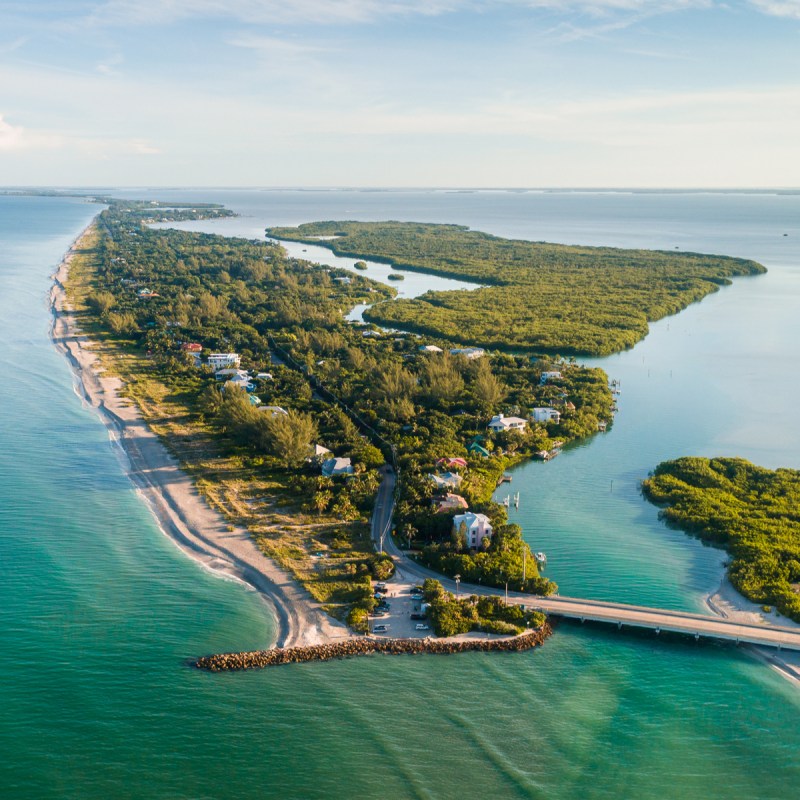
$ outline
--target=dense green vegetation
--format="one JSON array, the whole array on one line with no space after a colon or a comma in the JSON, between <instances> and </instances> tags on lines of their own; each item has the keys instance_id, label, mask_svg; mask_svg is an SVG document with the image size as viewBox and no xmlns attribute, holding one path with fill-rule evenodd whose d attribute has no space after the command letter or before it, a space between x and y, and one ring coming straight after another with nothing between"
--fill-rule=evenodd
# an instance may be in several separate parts
<instances>
[{"instance_id":1,"label":"dense green vegetation","mask_svg":"<svg viewBox=\"0 0 800 800\"><path fill-rule=\"evenodd\" d=\"M429 292L420 297L375 305L365 317L382 325L442 337L451 341L501 349L568 354L606 355L632 346L646 335L649 322L677 312L729 282L730 277L765 272L761 265L744 259L688 253L571 246L504 239L460 226L395 222L328 222L307 223L296 228L270 228L268 234L277 238L308 242L331 248L337 254L389 262L397 267L469 280L486 286L470 291ZM319 236L338 237L320 241Z\"/></svg>"},{"instance_id":2,"label":"dense green vegetation","mask_svg":"<svg viewBox=\"0 0 800 800\"><path fill-rule=\"evenodd\" d=\"M731 582L747 598L758 603L774 605L780 613L800 622L800 471L786 469L768 470L741 459L688 457L660 464L643 485L646 496L654 502L666 505L660 514L671 523L705 540L724 546L733 556L728 568Z\"/></svg>"},{"instance_id":3,"label":"dense green vegetation","mask_svg":"<svg viewBox=\"0 0 800 800\"><path fill-rule=\"evenodd\" d=\"M527 544L522 538L522 530L517 524L504 524L497 527L487 548L473 553L459 539L458 531L452 531L448 538L424 548L419 558L421 562L434 569L450 576L459 575L462 580L468 583L489 585L498 587L507 585L509 589L543 595L553 594L557 588L555 583L539 575L536 563Z\"/></svg>"},{"instance_id":4,"label":"dense green vegetation","mask_svg":"<svg viewBox=\"0 0 800 800\"><path fill-rule=\"evenodd\" d=\"M474 595L456 598L453 594L446 592L439 581L426 579L423 585L425 599L429 606L429 616L434 632L440 636L451 636L472 631L480 631L499 634L519 634L524 632L526 628L539 628L546 619L542 613L535 611L527 611L520 605L506 605L502 598L495 596L482 596Z\"/></svg>"},{"instance_id":5,"label":"dense green vegetation","mask_svg":"<svg viewBox=\"0 0 800 800\"><path fill-rule=\"evenodd\" d=\"M237 522L248 526L259 545L300 579L333 612L359 626L371 606L370 579L382 577L388 563L372 557L368 521L384 461L392 462L400 474L395 520L399 541L426 563L485 585L520 587L525 560L525 588L548 593L556 586L539 578L533 558L515 526L507 526L506 509L490 500L499 478L508 467L536 453L597 432L599 423L611 423L612 398L605 373L566 360L490 352L477 359L447 352L455 343L443 337L426 341L440 350L426 351L417 335L390 333L346 322L345 315L354 305L390 299L395 291L362 276L292 258L277 244L150 227L149 221L202 213L201 205L183 208L113 201L100 216L91 253L71 271L71 294L85 330L105 346L106 362L125 379L127 394L179 458L211 502ZM448 469L461 475L457 491L471 510L488 515L498 534L491 547L470 553L452 532L455 508L439 512L434 502L438 491L429 476ZM237 352L252 384L250 392L217 379L204 362L210 352ZM491 433L486 424L497 413L526 417L538 405L559 410L559 421L529 423L523 432ZM310 458L315 444L352 461L352 476L323 477L319 459ZM554 370L561 376L542 382L542 372ZM217 216L224 210L210 206L205 213ZM456 457L457 465L438 463Z\"/></svg>"}]
</instances>

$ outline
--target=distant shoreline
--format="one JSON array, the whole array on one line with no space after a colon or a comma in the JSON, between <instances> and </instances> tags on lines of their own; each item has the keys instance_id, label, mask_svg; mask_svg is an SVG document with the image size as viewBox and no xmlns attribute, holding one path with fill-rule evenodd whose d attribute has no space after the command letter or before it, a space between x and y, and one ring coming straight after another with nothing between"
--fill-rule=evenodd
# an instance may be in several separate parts
<instances>
[{"instance_id":1,"label":"distant shoreline","mask_svg":"<svg viewBox=\"0 0 800 800\"><path fill-rule=\"evenodd\" d=\"M200 496L190 479L143 420L134 404L121 396L122 380L103 374L93 342L79 330L67 297L66 286L70 265L85 239L96 227L96 217L77 237L54 272L50 298L52 317L51 338L58 351L67 358L75 378L77 391L82 400L97 413L125 455L124 466L130 479L149 507L162 531L185 553L211 571L239 580L259 592L273 610L277 630L274 645L282 647L318 645L351 637L348 629L325 614L305 591L259 550L246 529L232 526Z\"/></svg>"}]
</instances>

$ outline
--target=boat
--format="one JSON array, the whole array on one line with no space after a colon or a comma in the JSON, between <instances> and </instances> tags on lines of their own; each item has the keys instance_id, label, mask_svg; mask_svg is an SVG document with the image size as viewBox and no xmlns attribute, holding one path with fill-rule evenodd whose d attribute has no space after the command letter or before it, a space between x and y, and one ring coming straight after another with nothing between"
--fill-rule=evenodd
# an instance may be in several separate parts
<instances>
[{"instance_id":1,"label":"boat","mask_svg":"<svg viewBox=\"0 0 800 800\"><path fill-rule=\"evenodd\" d=\"M541 567L545 566L547 563L547 558L545 553L541 551L534 553L534 557L538 565Z\"/></svg>"}]
</instances>

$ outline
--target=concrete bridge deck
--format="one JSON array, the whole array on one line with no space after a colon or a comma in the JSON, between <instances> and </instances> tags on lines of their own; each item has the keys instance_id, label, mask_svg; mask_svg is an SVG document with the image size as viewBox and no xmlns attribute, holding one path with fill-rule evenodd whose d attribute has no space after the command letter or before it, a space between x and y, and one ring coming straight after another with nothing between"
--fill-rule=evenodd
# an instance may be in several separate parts
<instances>
[{"instance_id":1,"label":"concrete bridge deck","mask_svg":"<svg viewBox=\"0 0 800 800\"><path fill-rule=\"evenodd\" d=\"M521 603L552 615L583 621L592 621L653 630L657 633L666 631L700 637L711 638L755 645L800 651L800 628L793 628L743 623L714 616L615 603L557 596L540 598L530 595L526 598L517 595L509 598L509 602Z\"/></svg>"}]
</instances>

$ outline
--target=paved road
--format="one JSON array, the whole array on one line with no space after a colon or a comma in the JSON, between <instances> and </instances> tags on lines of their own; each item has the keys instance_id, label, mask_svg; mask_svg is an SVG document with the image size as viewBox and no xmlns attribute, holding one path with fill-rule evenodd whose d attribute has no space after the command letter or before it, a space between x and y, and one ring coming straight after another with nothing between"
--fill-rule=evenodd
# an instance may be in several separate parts
<instances>
[{"instance_id":1,"label":"paved road","mask_svg":"<svg viewBox=\"0 0 800 800\"><path fill-rule=\"evenodd\" d=\"M785 628L776 626L747 624L712 616L617 603L558 596L545 597L517 592L508 592L508 603L520 604L554 615L584 621L595 621L651 629L657 632L668 631L751 644L800 651L800 628ZM381 534L384 534L383 548L395 561L401 583L420 582L429 577L439 580L447 590L465 595L499 594L497 589L462 583L457 587L455 581L422 566L411 560L397 547L390 534L395 476L393 472L385 470L372 521L373 540L379 547Z\"/></svg>"}]
</instances>

